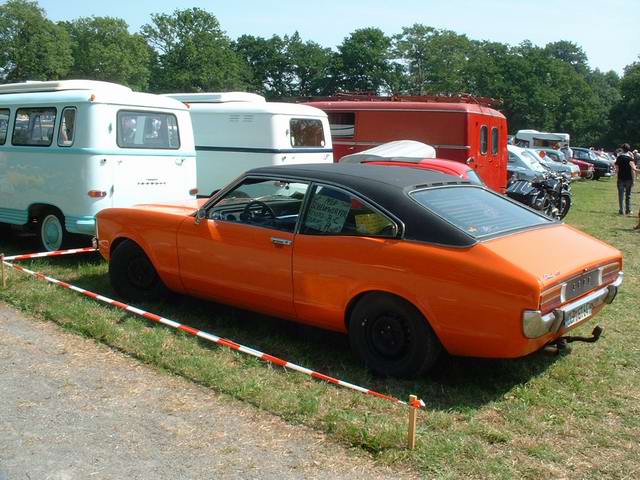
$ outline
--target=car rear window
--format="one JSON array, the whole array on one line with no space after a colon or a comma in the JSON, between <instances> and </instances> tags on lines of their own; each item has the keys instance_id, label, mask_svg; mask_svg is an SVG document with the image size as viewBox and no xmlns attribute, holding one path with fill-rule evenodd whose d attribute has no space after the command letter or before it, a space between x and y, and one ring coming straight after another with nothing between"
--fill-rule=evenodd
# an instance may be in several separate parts
<instances>
[{"instance_id":1,"label":"car rear window","mask_svg":"<svg viewBox=\"0 0 640 480\"><path fill-rule=\"evenodd\" d=\"M476 239L503 234L512 231L552 223L552 220L523 207L487 190L475 187L463 187L451 187L433 188L411 192L411 196L421 205Z\"/></svg>"}]
</instances>

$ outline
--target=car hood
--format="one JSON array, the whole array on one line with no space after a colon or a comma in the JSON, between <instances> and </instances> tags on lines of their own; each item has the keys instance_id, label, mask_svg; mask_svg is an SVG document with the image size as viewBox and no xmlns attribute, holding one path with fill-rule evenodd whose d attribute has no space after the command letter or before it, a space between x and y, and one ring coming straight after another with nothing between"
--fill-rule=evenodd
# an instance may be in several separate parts
<instances>
[{"instance_id":1,"label":"car hood","mask_svg":"<svg viewBox=\"0 0 640 480\"><path fill-rule=\"evenodd\" d=\"M572 277L582 272L613 261L622 261L622 255L619 250L587 234L565 224L558 224L545 227L528 230L482 242L481 246L489 250L497 256L507 261L527 274L534 276L543 288L554 284Z\"/></svg>"},{"instance_id":2,"label":"car hood","mask_svg":"<svg viewBox=\"0 0 640 480\"><path fill-rule=\"evenodd\" d=\"M166 203L140 204L135 206L134 208L142 210L160 212L170 214L188 216L192 214L201 207L208 201L208 198L203 198L201 199L195 199L182 202Z\"/></svg>"}]
</instances>

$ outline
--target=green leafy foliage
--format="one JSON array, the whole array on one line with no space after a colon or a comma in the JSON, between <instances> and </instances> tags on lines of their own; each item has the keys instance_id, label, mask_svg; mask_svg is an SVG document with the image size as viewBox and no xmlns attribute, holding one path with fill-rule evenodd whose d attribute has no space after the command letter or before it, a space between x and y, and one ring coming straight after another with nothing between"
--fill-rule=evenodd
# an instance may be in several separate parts
<instances>
[{"instance_id":1,"label":"green leafy foliage","mask_svg":"<svg viewBox=\"0 0 640 480\"><path fill-rule=\"evenodd\" d=\"M231 41L224 32L215 16L200 8L193 8L182 10L177 10L172 14L152 14L152 23L142 26L142 34L155 53L155 60L150 87L153 92L199 92L241 89L246 86L249 74L240 57L231 47Z\"/></svg>"},{"instance_id":2,"label":"green leafy foliage","mask_svg":"<svg viewBox=\"0 0 640 480\"><path fill-rule=\"evenodd\" d=\"M389 83L394 69L391 63L391 40L379 28L364 28L355 31L345 39L339 47L333 67L333 77L338 91L357 92L355 91L382 93L389 91Z\"/></svg>"},{"instance_id":3,"label":"green leafy foliage","mask_svg":"<svg viewBox=\"0 0 640 480\"><path fill-rule=\"evenodd\" d=\"M2 47L0 51L0 79L4 82L12 82L28 80L48 80L62 78L67 74L72 64L71 44L68 34L64 29L46 18L44 12L35 1L23 0L10 0L0 6L0 43Z\"/></svg>"},{"instance_id":4,"label":"green leafy foliage","mask_svg":"<svg viewBox=\"0 0 640 480\"><path fill-rule=\"evenodd\" d=\"M107 81L123 84L131 87L136 90L146 90L149 83L152 53L145 40L140 34L129 34L127 23L121 19L110 17L85 17L62 23L71 38L74 63L68 75L71 78L82 78Z\"/></svg>"}]
</instances>

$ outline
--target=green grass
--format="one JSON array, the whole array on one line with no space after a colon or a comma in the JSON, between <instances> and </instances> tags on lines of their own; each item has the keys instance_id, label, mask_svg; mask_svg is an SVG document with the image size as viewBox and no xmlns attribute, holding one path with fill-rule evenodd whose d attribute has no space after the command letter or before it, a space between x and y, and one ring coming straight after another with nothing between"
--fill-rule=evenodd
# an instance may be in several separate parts
<instances>
[{"instance_id":1,"label":"green grass","mask_svg":"<svg viewBox=\"0 0 640 480\"><path fill-rule=\"evenodd\" d=\"M285 418L329 433L334 440L372 452L380 462L410 465L427 478L539 478L545 476L580 478L631 478L640 476L640 321L638 292L640 233L631 230L637 219L617 215L615 181L581 182L574 186L574 205L566 221L616 246L625 253L625 283L616 301L577 332L587 335L596 322L607 327L602 339L597 344L574 344L572 353L555 357L541 353L514 361L444 358L430 375L416 381L384 380L370 376L354 359L343 336L179 296L161 305L141 305L152 311L345 380L402 398L415 393L427 403L427 413L420 413L417 450L405 451L406 410L384 401L322 383L143 320L15 272L11 273L9 290L0 290L0 299L34 316L55 322L72 331L101 341L159 368L185 377ZM83 256L26 262L34 269L111 297L106 265L98 256ZM34 250L27 237L3 235L0 250L8 254ZM639 204L638 194L633 195L635 210Z\"/></svg>"}]
</instances>

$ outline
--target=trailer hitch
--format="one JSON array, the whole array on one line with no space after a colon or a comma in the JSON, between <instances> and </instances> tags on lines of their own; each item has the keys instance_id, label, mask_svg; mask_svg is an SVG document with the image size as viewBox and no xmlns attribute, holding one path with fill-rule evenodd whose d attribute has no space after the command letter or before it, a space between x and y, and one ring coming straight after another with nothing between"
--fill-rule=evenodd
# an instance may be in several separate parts
<instances>
[{"instance_id":1,"label":"trailer hitch","mask_svg":"<svg viewBox=\"0 0 640 480\"><path fill-rule=\"evenodd\" d=\"M594 343L598 341L602 334L604 330L604 328L598 325L594 327L590 337L582 336L562 336L546 345L551 348L551 352L557 355L559 355L561 351L565 350L570 351L568 344L574 342L578 342Z\"/></svg>"}]
</instances>

